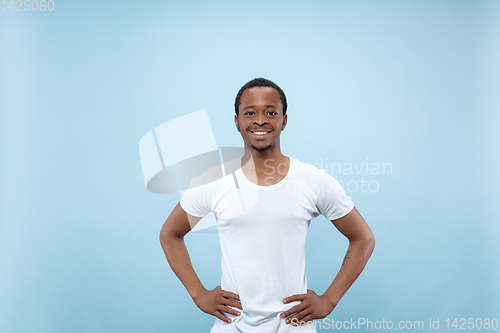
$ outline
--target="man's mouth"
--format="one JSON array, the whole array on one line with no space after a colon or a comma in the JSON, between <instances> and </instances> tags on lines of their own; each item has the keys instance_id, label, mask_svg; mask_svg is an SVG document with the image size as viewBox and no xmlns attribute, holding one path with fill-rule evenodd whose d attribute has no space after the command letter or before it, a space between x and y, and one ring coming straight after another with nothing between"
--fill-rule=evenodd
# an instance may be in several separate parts
<instances>
[{"instance_id":1,"label":"man's mouth","mask_svg":"<svg viewBox=\"0 0 500 333\"><path fill-rule=\"evenodd\" d=\"M255 135L259 136L263 136L271 132L271 130L251 130L249 131Z\"/></svg>"}]
</instances>

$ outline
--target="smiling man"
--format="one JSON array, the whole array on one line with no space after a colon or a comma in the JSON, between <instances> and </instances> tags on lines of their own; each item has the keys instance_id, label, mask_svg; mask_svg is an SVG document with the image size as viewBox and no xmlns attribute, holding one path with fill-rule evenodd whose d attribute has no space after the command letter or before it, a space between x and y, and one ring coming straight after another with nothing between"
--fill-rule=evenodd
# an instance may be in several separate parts
<instances>
[{"instance_id":1,"label":"smiling man","mask_svg":"<svg viewBox=\"0 0 500 333\"><path fill-rule=\"evenodd\" d=\"M374 235L338 182L326 172L292 157L282 155L280 147L280 135L287 125L287 104L285 94L274 82L259 77L247 83L238 92L235 102L235 124L244 141L245 152L242 157L232 161L235 172L227 173L224 177L189 188L165 222L160 234L160 241L171 268L187 289L196 305L203 311L216 317L211 333L227 332L268 333L298 331L296 326L301 325L299 331L316 332L312 321L329 315L362 271L374 248ZM350 242L340 269L327 290L321 296L308 289L305 271L305 242L310 220L323 214ZM208 291L198 278L192 266L183 238L199 220L211 211L215 213L222 251L222 274L221 285ZM230 165L225 165L225 171L231 169Z\"/></svg>"}]
</instances>

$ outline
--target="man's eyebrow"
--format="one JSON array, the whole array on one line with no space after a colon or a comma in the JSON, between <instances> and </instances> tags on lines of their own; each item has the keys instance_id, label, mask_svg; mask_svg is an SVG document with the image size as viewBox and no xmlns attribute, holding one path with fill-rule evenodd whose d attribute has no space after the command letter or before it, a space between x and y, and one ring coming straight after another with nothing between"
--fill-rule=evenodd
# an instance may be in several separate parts
<instances>
[{"instance_id":1,"label":"man's eyebrow","mask_svg":"<svg viewBox=\"0 0 500 333\"><path fill-rule=\"evenodd\" d=\"M244 107L243 111L244 110L249 109L251 108L255 108L257 106L253 105L248 106ZM276 110L276 106L274 105L264 105L265 108L275 108Z\"/></svg>"}]
</instances>

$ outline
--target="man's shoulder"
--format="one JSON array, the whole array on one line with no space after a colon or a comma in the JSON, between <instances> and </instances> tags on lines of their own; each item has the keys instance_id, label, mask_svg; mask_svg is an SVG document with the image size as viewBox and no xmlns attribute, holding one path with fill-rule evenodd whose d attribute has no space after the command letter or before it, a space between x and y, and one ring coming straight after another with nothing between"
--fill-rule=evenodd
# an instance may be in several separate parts
<instances>
[{"instance_id":1,"label":"man's shoulder","mask_svg":"<svg viewBox=\"0 0 500 333\"><path fill-rule=\"evenodd\" d=\"M293 159L295 164L297 173L302 176L305 177L316 179L321 179L324 175L326 171L323 169L321 169L314 165L300 160L289 155L290 159Z\"/></svg>"}]
</instances>

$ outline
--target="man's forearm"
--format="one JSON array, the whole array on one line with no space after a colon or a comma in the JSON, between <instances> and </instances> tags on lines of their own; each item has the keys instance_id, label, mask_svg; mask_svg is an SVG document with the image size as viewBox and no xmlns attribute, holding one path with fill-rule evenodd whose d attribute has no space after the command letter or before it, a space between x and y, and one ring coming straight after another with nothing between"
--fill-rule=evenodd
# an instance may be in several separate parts
<instances>
[{"instance_id":1,"label":"man's forearm","mask_svg":"<svg viewBox=\"0 0 500 333\"><path fill-rule=\"evenodd\" d=\"M350 242L349 247L343 261L342 266L330 286L323 295L329 299L332 304L336 306L342 297L358 277L363 270L373 251L375 242L373 237L362 239Z\"/></svg>"},{"instance_id":2,"label":"man's forearm","mask_svg":"<svg viewBox=\"0 0 500 333\"><path fill-rule=\"evenodd\" d=\"M160 236L160 242L168 262L176 276L178 277L185 287L192 298L194 299L200 292L205 290L205 289L194 270L191 262L190 257L184 242L183 238L162 234Z\"/></svg>"}]
</instances>

